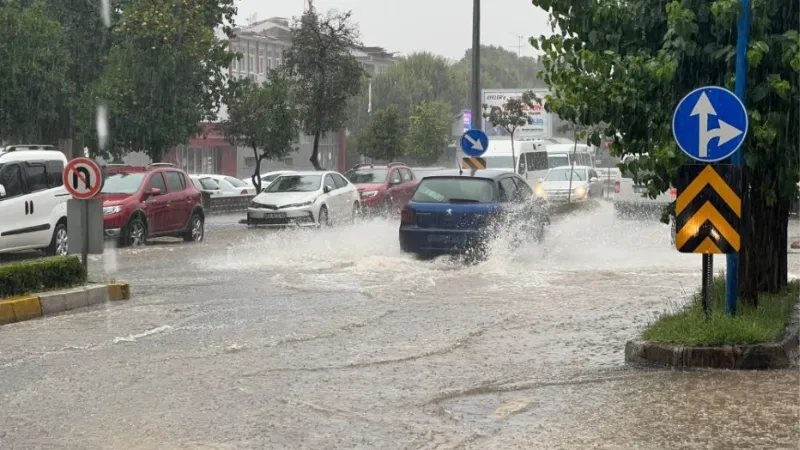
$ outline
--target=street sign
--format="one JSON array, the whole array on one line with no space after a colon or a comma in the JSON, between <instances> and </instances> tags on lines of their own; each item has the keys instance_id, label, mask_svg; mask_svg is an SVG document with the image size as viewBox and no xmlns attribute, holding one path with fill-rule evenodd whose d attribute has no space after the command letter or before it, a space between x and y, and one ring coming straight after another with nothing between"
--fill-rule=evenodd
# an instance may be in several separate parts
<instances>
[{"instance_id":1,"label":"street sign","mask_svg":"<svg viewBox=\"0 0 800 450\"><path fill-rule=\"evenodd\" d=\"M674 139L682 151L694 160L707 163L720 161L731 156L743 143L747 133L749 124L746 108L736 95L728 90L717 86L707 86L695 90L686 95L678 104L674 112L672 126Z\"/></svg>"},{"instance_id":2,"label":"street sign","mask_svg":"<svg viewBox=\"0 0 800 450\"><path fill-rule=\"evenodd\" d=\"M486 163L485 159L478 157L466 157L462 159L462 169L469 169L473 170L484 169L486 168Z\"/></svg>"},{"instance_id":3,"label":"street sign","mask_svg":"<svg viewBox=\"0 0 800 450\"><path fill-rule=\"evenodd\" d=\"M463 134L460 140L460 146L463 152L468 156L479 157L487 150L489 143L488 137L482 130L476 129L470 129Z\"/></svg>"},{"instance_id":4,"label":"street sign","mask_svg":"<svg viewBox=\"0 0 800 450\"><path fill-rule=\"evenodd\" d=\"M729 165L717 165L689 164L679 167L677 178L677 197L675 205L677 233L675 239L676 248L682 253L725 254L738 252L740 248L740 238L739 231L741 219L741 167Z\"/></svg>"},{"instance_id":5,"label":"street sign","mask_svg":"<svg viewBox=\"0 0 800 450\"><path fill-rule=\"evenodd\" d=\"M87 158L76 158L68 162L63 173L63 183L68 192L77 200L86 200L94 197L101 191L103 184L103 178L100 166L92 160Z\"/></svg>"}]
</instances>

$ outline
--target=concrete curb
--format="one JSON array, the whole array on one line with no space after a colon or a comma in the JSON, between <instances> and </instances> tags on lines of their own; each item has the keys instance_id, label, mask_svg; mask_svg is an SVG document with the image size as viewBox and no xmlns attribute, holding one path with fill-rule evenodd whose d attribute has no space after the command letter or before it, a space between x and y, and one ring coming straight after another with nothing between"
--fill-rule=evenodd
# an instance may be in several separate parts
<instances>
[{"instance_id":1,"label":"concrete curb","mask_svg":"<svg viewBox=\"0 0 800 450\"><path fill-rule=\"evenodd\" d=\"M130 299L130 289L128 283L111 283L107 284L92 284L80 287L48 292L37 295L16 297L0 300L0 325L8 324L36 318L74 309L86 307L104 302Z\"/></svg>"},{"instance_id":2,"label":"concrete curb","mask_svg":"<svg viewBox=\"0 0 800 450\"><path fill-rule=\"evenodd\" d=\"M686 347L665 343L637 340L627 341L625 348L625 360L627 364L682 368L702 368L748 370L781 369L797 367L800 363L800 320L797 315L778 341L758 344L711 347Z\"/></svg>"}]
</instances>

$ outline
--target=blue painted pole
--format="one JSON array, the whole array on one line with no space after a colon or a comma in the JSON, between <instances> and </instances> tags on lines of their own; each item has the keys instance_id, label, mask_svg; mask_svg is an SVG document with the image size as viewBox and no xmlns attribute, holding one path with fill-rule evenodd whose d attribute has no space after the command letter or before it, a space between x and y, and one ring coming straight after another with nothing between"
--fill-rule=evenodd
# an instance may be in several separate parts
<instances>
[{"instance_id":1,"label":"blue painted pole","mask_svg":"<svg viewBox=\"0 0 800 450\"><path fill-rule=\"evenodd\" d=\"M749 42L749 35L751 19L751 7L750 0L741 0L742 9L738 22L737 54L736 63L735 93L746 107L746 93L748 64L747 53ZM735 253L727 255L726 286L726 312L730 315L735 315L737 311L739 255ZM744 143L732 156L731 161L733 165L743 167Z\"/></svg>"}]
</instances>

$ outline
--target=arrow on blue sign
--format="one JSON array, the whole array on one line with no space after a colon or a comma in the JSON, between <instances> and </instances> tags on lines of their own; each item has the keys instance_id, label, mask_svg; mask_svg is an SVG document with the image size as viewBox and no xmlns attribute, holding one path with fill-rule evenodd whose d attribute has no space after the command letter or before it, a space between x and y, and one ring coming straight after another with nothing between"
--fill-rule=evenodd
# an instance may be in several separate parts
<instances>
[{"instance_id":1,"label":"arrow on blue sign","mask_svg":"<svg viewBox=\"0 0 800 450\"><path fill-rule=\"evenodd\" d=\"M677 144L685 154L695 160L708 163L720 161L733 155L743 143L747 133L749 124L746 108L736 95L728 90L717 86L708 86L691 91L678 103L673 116L673 134Z\"/></svg>"},{"instance_id":2,"label":"arrow on blue sign","mask_svg":"<svg viewBox=\"0 0 800 450\"><path fill-rule=\"evenodd\" d=\"M476 129L470 129L463 134L460 141L460 147L465 154L475 157L481 156L487 150L489 142L488 137L482 130Z\"/></svg>"}]
</instances>

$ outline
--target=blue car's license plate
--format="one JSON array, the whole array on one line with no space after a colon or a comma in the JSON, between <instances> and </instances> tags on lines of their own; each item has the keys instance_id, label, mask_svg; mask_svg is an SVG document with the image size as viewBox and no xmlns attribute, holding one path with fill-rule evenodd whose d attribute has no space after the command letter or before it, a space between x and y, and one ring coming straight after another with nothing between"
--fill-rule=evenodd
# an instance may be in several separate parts
<instances>
[{"instance_id":1,"label":"blue car's license plate","mask_svg":"<svg viewBox=\"0 0 800 450\"><path fill-rule=\"evenodd\" d=\"M445 234L438 235L428 235L428 244L451 245L458 245L461 241L460 236L456 236Z\"/></svg>"}]
</instances>

